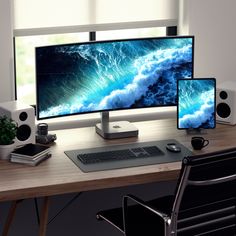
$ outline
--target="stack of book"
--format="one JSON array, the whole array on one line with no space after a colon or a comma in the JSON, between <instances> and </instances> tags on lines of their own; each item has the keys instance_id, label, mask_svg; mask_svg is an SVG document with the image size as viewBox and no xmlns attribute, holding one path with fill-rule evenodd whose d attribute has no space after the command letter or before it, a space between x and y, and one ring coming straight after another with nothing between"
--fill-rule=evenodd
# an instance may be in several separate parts
<instances>
[{"instance_id":1,"label":"stack of book","mask_svg":"<svg viewBox=\"0 0 236 236\"><path fill-rule=\"evenodd\" d=\"M26 144L26 145L16 149L11 153L10 161L12 162L26 164L33 166L37 165L43 161L47 159L51 156L49 147L37 144Z\"/></svg>"}]
</instances>

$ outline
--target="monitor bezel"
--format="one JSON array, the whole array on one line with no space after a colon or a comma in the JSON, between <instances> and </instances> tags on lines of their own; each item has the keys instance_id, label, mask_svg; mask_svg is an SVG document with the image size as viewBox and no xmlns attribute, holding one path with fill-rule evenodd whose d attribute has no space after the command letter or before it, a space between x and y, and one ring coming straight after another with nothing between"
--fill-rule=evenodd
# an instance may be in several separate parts
<instances>
[{"instance_id":1,"label":"monitor bezel","mask_svg":"<svg viewBox=\"0 0 236 236\"><path fill-rule=\"evenodd\" d=\"M160 105L141 107L123 108L109 109L97 110L85 112L80 112L68 114L58 115L40 118L39 115L39 110L38 106L39 102L39 94L38 90L39 90L37 74L38 69L37 68L37 50L44 48L67 46L78 45L84 45L100 43L121 42L129 41L148 40L156 39L159 40L166 39L191 38L192 40L192 77L194 77L194 61L195 41L195 37L192 35L183 35L181 36L169 36L147 37L133 38L119 39L105 40L101 40L82 42L75 43L57 44L52 45L42 46L35 47L35 66L36 88L36 116L37 120L45 120L49 119L66 117L70 116L81 115L96 113L115 111L130 110L143 109L148 108L169 107L173 107L177 106L177 97L176 99L176 104ZM190 79L192 78L187 78ZM177 92L176 95L177 96Z\"/></svg>"},{"instance_id":2,"label":"monitor bezel","mask_svg":"<svg viewBox=\"0 0 236 236\"><path fill-rule=\"evenodd\" d=\"M213 129L217 128L216 127L216 79L212 77L208 78L207 77L203 78L195 78L187 79L183 78L178 80L177 83L177 129L179 130L183 130L190 131L191 134L191 131L196 131L201 133L202 130ZM196 128L190 128L184 127L184 128L179 127L179 120L180 116L179 115L179 81L181 81L182 80L200 80L210 80L214 81L214 125L213 127L203 128L202 127Z\"/></svg>"}]
</instances>

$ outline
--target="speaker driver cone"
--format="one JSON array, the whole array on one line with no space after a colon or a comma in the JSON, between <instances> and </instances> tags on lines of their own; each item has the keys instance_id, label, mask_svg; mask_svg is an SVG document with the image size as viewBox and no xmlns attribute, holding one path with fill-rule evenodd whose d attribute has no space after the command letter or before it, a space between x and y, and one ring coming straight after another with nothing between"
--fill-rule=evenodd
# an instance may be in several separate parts
<instances>
[{"instance_id":1,"label":"speaker driver cone","mask_svg":"<svg viewBox=\"0 0 236 236\"><path fill-rule=\"evenodd\" d=\"M229 117L230 113L231 115L231 110L228 104L224 103L220 103L217 105L216 112L217 110L217 115L222 118L225 118Z\"/></svg>"},{"instance_id":2,"label":"speaker driver cone","mask_svg":"<svg viewBox=\"0 0 236 236\"><path fill-rule=\"evenodd\" d=\"M19 126L17 130L17 134L16 136L18 140L23 141L27 140L30 136L31 134L31 128L27 125L23 125Z\"/></svg>"}]
</instances>

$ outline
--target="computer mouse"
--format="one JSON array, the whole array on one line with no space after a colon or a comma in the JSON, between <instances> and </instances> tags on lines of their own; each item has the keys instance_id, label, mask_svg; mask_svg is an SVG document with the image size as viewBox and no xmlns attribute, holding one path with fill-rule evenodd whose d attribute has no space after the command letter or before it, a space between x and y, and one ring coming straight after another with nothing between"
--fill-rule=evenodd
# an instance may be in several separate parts
<instances>
[{"instance_id":1,"label":"computer mouse","mask_svg":"<svg viewBox=\"0 0 236 236\"><path fill-rule=\"evenodd\" d=\"M175 143L169 143L166 145L166 149L171 152L175 152L176 153L181 152L181 147L180 147Z\"/></svg>"}]
</instances>

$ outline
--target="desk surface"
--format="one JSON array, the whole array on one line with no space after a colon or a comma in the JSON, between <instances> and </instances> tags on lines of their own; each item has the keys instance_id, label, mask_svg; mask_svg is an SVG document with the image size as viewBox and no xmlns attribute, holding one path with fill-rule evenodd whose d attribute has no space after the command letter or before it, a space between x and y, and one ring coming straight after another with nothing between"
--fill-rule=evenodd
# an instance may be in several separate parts
<instances>
[{"instance_id":1,"label":"desk surface","mask_svg":"<svg viewBox=\"0 0 236 236\"><path fill-rule=\"evenodd\" d=\"M52 157L39 165L35 167L11 163L0 159L0 201L12 200L46 196L68 193L123 186L161 181L172 180L177 178L181 164L180 162L144 166L86 173L82 172L63 152L67 150L79 149L109 145L138 142L153 141L167 139L176 139L191 150L190 142L192 135L187 135L184 131L176 130L176 120L170 119L141 122L134 123L139 129L139 136L136 138L129 138L113 140L105 140L95 133L95 127L60 130L53 132L57 134L57 141L51 148ZM210 140L210 144L198 153L210 152L235 146L236 134L236 126L220 125L218 123L216 129L210 130L202 136Z\"/></svg>"}]
</instances>

